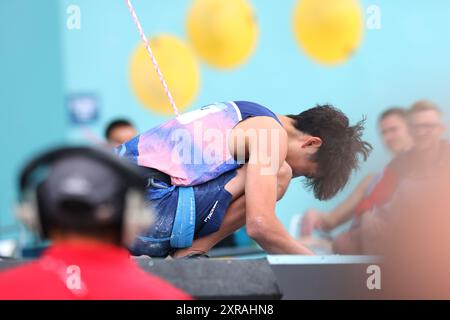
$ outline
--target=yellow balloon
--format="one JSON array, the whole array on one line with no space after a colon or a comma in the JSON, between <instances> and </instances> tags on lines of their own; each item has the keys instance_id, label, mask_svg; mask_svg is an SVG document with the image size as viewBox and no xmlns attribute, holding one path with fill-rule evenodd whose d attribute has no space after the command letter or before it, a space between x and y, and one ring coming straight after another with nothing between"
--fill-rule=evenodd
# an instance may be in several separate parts
<instances>
[{"instance_id":1,"label":"yellow balloon","mask_svg":"<svg viewBox=\"0 0 450 320\"><path fill-rule=\"evenodd\" d=\"M171 93L180 112L188 106L194 99L198 93L200 82L200 75L197 61L193 52L185 43L173 36L169 35L160 35L149 40L151 48L155 56L162 73ZM150 56L144 44L140 44L135 50L131 57L130 74L131 86L134 93L137 97L139 101L152 110L164 114L173 114L173 110L165 93L162 85L152 63Z\"/></svg>"},{"instance_id":2,"label":"yellow balloon","mask_svg":"<svg viewBox=\"0 0 450 320\"><path fill-rule=\"evenodd\" d=\"M258 27L254 17L251 5L245 0L195 0L188 13L186 25L189 38L195 50L199 56L212 66L220 68L233 68L246 61L252 53L256 45L258 34Z\"/></svg>"},{"instance_id":3,"label":"yellow balloon","mask_svg":"<svg viewBox=\"0 0 450 320\"><path fill-rule=\"evenodd\" d=\"M336 64L344 61L352 55L361 43L363 32L363 21L362 10L357 0L299 0L294 10L294 32L297 40L308 56L321 63L328 64Z\"/></svg>"}]
</instances>

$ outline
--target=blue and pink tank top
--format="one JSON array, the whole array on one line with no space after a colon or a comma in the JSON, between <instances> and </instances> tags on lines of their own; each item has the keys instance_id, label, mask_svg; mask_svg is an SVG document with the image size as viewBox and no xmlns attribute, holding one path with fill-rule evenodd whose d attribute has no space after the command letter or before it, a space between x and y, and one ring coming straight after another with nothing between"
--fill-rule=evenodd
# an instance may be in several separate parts
<instances>
[{"instance_id":1,"label":"blue and pink tank top","mask_svg":"<svg viewBox=\"0 0 450 320\"><path fill-rule=\"evenodd\" d=\"M231 102L214 103L193 111L185 113L162 124L152 128L120 146L116 150L118 154L138 165L156 169L169 175L173 185L182 186L192 186L209 181L228 171L238 168L241 164L234 159L229 150L229 138L231 130L240 122L250 117L261 116L268 116L274 118L277 122L281 123L274 113L265 107L256 103L244 101L229 101Z\"/></svg>"}]
</instances>

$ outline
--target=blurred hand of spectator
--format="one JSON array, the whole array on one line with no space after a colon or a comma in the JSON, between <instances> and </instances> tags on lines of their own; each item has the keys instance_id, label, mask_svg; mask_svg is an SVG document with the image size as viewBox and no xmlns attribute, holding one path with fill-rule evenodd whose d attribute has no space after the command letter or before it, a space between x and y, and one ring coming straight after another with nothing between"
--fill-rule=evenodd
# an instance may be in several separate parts
<instances>
[{"instance_id":1,"label":"blurred hand of spectator","mask_svg":"<svg viewBox=\"0 0 450 320\"><path fill-rule=\"evenodd\" d=\"M318 230L326 232L331 230L332 228L327 218L328 214L324 212L319 211L315 209L308 209L303 216L301 223L301 235L302 237L306 236L310 236L314 230Z\"/></svg>"}]
</instances>

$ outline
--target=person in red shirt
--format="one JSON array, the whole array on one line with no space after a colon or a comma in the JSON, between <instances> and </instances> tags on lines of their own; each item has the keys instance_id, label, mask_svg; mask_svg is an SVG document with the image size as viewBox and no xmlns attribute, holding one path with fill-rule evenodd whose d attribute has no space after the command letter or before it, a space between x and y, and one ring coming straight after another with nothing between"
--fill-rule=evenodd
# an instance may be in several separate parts
<instances>
[{"instance_id":1,"label":"person in red shirt","mask_svg":"<svg viewBox=\"0 0 450 320\"><path fill-rule=\"evenodd\" d=\"M393 204L409 201L420 194L417 190L429 188L446 181L446 174L449 168L450 158L450 143L442 138L445 131L445 125L442 118L442 113L438 106L429 100L421 100L412 105L408 114L409 127L414 141L414 147L408 151L396 157L386 168L381 179L355 210L356 215L361 221L361 252L367 254L378 254L382 248L378 246L386 235L385 229L394 221L398 221L398 213ZM410 221L402 221L406 224Z\"/></svg>"},{"instance_id":2,"label":"person in red shirt","mask_svg":"<svg viewBox=\"0 0 450 320\"><path fill-rule=\"evenodd\" d=\"M445 130L445 126L442 120L442 113L438 107L432 102L425 100L417 101L410 109L409 114L409 124L412 136L414 140L414 147L407 152L401 154L392 160L384 171L383 176L373 189L355 209L356 215L361 216L366 212L383 205L389 202L403 180L413 178L413 179L439 175L439 170L447 163L450 158L450 144L441 138Z\"/></svg>"},{"instance_id":3,"label":"person in red shirt","mask_svg":"<svg viewBox=\"0 0 450 320\"><path fill-rule=\"evenodd\" d=\"M52 241L51 247L45 251L39 259L0 273L0 300L24 299L28 300L65 299L115 299L125 300L132 299L192 299L189 295L176 288L167 282L143 271L131 259L126 248L138 233L149 225L150 212L146 211L143 200L145 187L138 169L130 166L113 155L100 150L86 147L69 147L51 151L32 161L22 172L20 180L21 207L19 216L33 230Z\"/></svg>"}]
</instances>

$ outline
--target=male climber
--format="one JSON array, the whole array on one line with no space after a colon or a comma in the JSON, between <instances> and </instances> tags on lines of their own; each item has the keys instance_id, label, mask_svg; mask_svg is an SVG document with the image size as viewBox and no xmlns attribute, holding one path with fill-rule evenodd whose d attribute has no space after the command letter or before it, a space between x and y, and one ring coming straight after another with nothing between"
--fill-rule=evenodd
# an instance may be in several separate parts
<instances>
[{"instance_id":1,"label":"male climber","mask_svg":"<svg viewBox=\"0 0 450 320\"><path fill-rule=\"evenodd\" d=\"M331 198L345 186L353 169L358 168L359 154L366 160L372 148L368 143L362 140L363 120L351 127L347 117L339 110L329 105L316 106L297 115L278 116L264 106L249 101L232 101L212 104L174 118L143 133L117 148L117 153L140 166L150 168L147 198L158 216L152 227L136 239L131 251L136 255L186 257L202 256L223 238L245 225L249 236L270 254L312 254L312 252L290 236L276 216L275 211L276 202L283 197L291 179L302 176L306 178L306 186L312 189L316 198L321 200Z\"/></svg>"}]
</instances>

